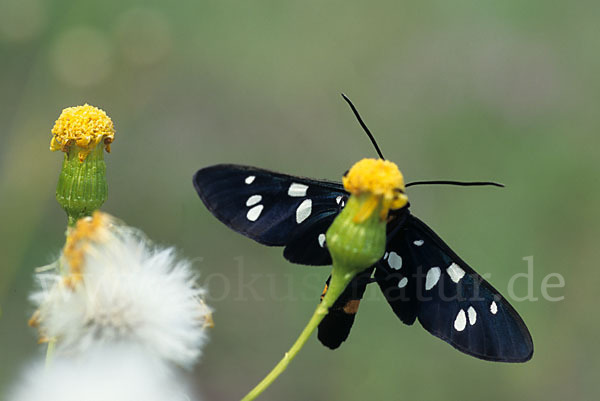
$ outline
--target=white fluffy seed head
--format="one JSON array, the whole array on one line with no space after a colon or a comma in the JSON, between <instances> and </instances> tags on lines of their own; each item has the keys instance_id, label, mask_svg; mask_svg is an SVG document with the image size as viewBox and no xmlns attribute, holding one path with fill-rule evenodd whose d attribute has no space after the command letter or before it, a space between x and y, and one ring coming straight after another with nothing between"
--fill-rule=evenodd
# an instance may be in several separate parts
<instances>
[{"instance_id":1,"label":"white fluffy seed head","mask_svg":"<svg viewBox=\"0 0 600 401\"><path fill-rule=\"evenodd\" d=\"M211 312L202 299L204 291L197 286L190 262L177 259L173 248L163 248L152 245L140 232L128 227L115 224L113 219L105 219L94 232L87 231L78 238L78 253L75 257L67 251L69 240L61 259L66 276L55 271L37 274L41 289L30 297L38 308L33 323L37 325L43 337L57 339L58 350L70 354L84 352L91 347L109 343L129 342L138 344L163 359L188 367L196 361L206 340L206 328L211 322ZM71 264L79 264L77 273Z\"/></svg>"},{"instance_id":2,"label":"white fluffy seed head","mask_svg":"<svg viewBox=\"0 0 600 401\"><path fill-rule=\"evenodd\" d=\"M104 346L89 349L85 355L60 356L54 359L50 369L44 369L44 363L34 364L27 369L22 379L8 396L8 401L108 401L129 401L133 400L156 401L191 401L186 387L178 381L172 370L162 361L131 344L121 344L108 347Z\"/></svg>"}]
</instances>

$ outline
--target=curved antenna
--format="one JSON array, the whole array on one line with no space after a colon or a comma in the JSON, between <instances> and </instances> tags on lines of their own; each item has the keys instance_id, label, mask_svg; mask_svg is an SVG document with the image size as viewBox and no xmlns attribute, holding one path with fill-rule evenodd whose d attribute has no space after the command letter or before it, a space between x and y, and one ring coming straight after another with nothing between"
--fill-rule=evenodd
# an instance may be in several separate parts
<instances>
[{"instance_id":1,"label":"curved antenna","mask_svg":"<svg viewBox=\"0 0 600 401\"><path fill-rule=\"evenodd\" d=\"M360 115L355 107L349 98L343 93L340 94L349 105L358 121L361 126L368 136L374 146L376 151L381 159L385 159L375 139L366 125L363 121Z\"/></svg>"},{"instance_id":2,"label":"curved antenna","mask_svg":"<svg viewBox=\"0 0 600 401\"><path fill-rule=\"evenodd\" d=\"M437 180L432 181L417 181L406 184L405 187L420 185L444 185L467 186L494 186L503 188L505 187L503 184L489 181L479 181L469 182L455 181Z\"/></svg>"}]
</instances>

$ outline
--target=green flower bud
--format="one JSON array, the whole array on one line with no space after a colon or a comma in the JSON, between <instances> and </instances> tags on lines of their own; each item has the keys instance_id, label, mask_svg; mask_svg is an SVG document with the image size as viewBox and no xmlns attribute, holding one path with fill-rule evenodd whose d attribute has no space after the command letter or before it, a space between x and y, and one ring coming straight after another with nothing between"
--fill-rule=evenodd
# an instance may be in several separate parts
<instances>
[{"instance_id":1,"label":"green flower bud","mask_svg":"<svg viewBox=\"0 0 600 401\"><path fill-rule=\"evenodd\" d=\"M355 275L377 262L384 255L386 240L386 220L381 220L379 215L382 205L375 205L375 208L368 218L358 223L353 220L364 206L374 201L372 195L363 194L356 196L350 196L344 208L331 225L326 234L327 247L331 255L334 267L343 267L344 273Z\"/></svg>"},{"instance_id":2,"label":"green flower bud","mask_svg":"<svg viewBox=\"0 0 600 401\"><path fill-rule=\"evenodd\" d=\"M57 200L66 212L71 226L81 217L88 216L101 207L107 198L106 166L104 160L104 149L110 153L110 145L114 139L114 130L112 121L103 110L87 105L68 108L63 110L52 131L53 136L50 147L52 151L62 150L65 154L61 172L59 176L56 194Z\"/></svg>"},{"instance_id":3,"label":"green flower bud","mask_svg":"<svg viewBox=\"0 0 600 401\"><path fill-rule=\"evenodd\" d=\"M336 218L326 233L327 246L332 258L334 270L354 276L375 263L382 257L385 251L387 217L390 209L399 209L407 204L403 177L395 164L391 162L379 159L363 159L354 165L343 179L344 186L351 194L344 209Z\"/></svg>"}]
</instances>

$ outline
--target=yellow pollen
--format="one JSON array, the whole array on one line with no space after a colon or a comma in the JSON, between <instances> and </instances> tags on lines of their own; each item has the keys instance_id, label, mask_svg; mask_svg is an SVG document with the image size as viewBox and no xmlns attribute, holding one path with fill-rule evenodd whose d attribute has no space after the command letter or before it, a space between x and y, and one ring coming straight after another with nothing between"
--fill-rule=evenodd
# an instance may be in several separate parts
<instances>
[{"instance_id":1,"label":"yellow pollen","mask_svg":"<svg viewBox=\"0 0 600 401\"><path fill-rule=\"evenodd\" d=\"M342 178L344 188L353 195L371 195L357 214L354 219L355 222L361 222L368 218L380 203L382 206L380 216L382 220L386 219L390 209L399 209L405 206L408 201L405 191L404 179L402 174L395 163L386 160L365 158L354 164L347 174Z\"/></svg>"},{"instance_id":2,"label":"yellow pollen","mask_svg":"<svg viewBox=\"0 0 600 401\"><path fill-rule=\"evenodd\" d=\"M203 328L214 328L215 326L212 313L208 312L204 317Z\"/></svg>"},{"instance_id":3,"label":"yellow pollen","mask_svg":"<svg viewBox=\"0 0 600 401\"><path fill-rule=\"evenodd\" d=\"M31 327L35 328L39 327L40 321L40 311L38 310L36 310L32 316L28 321L28 325Z\"/></svg>"},{"instance_id":4,"label":"yellow pollen","mask_svg":"<svg viewBox=\"0 0 600 401\"><path fill-rule=\"evenodd\" d=\"M68 152L71 146L75 145L80 148L78 155L80 161L83 162L91 151L101 143L105 146L106 151L110 153L110 145L114 140L115 133L112 120L107 115L104 111L98 108L86 104L82 106L71 107L64 109L59 117L56 121L52 131L53 136L51 140L50 150L54 151L61 150L64 152Z\"/></svg>"},{"instance_id":5,"label":"yellow pollen","mask_svg":"<svg viewBox=\"0 0 600 401\"><path fill-rule=\"evenodd\" d=\"M31 327L37 329L38 333L38 344L46 343L50 341L50 339L45 333L42 327L40 326L41 322L41 312L37 309L29 320L27 324Z\"/></svg>"},{"instance_id":6,"label":"yellow pollen","mask_svg":"<svg viewBox=\"0 0 600 401\"><path fill-rule=\"evenodd\" d=\"M37 343L40 345L45 343L49 343L51 340L51 339L43 335L39 335L41 336L39 337Z\"/></svg>"},{"instance_id":7,"label":"yellow pollen","mask_svg":"<svg viewBox=\"0 0 600 401\"><path fill-rule=\"evenodd\" d=\"M65 259L69 268L68 275L64 278L64 282L67 287L74 288L76 284L82 280L83 269L85 258L90 242L98 242L102 240L103 234L111 220L109 216L98 211L95 211L92 217L83 218L77 221L75 228L68 233L63 253Z\"/></svg>"},{"instance_id":8,"label":"yellow pollen","mask_svg":"<svg viewBox=\"0 0 600 401\"><path fill-rule=\"evenodd\" d=\"M206 304L202 298L197 299L201 305L201 311L205 312L204 316L203 317L203 328L214 328L215 326L212 313L211 313Z\"/></svg>"}]
</instances>

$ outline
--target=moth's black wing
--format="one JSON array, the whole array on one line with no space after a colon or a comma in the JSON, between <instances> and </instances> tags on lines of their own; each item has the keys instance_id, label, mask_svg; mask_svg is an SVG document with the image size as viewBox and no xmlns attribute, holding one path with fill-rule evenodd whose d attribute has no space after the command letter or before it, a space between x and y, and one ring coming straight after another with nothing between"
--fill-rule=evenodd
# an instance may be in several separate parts
<instances>
[{"instance_id":1,"label":"moth's black wing","mask_svg":"<svg viewBox=\"0 0 600 401\"><path fill-rule=\"evenodd\" d=\"M287 175L253 167L224 164L203 168L196 173L193 180L196 191L210 212L228 227L262 244L273 246L285 246L284 255L290 262L312 265L327 265L332 263L325 245L325 232L343 206L348 195L341 184Z\"/></svg>"},{"instance_id":2,"label":"moth's black wing","mask_svg":"<svg viewBox=\"0 0 600 401\"><path fill-rule=\"evenodd\" d=\"M418 311L417 292L418 294L418 282L414 278L416 273L414 264L406 260L406 255L410 254L410 246L406 239L405 226L404 224L409 213L407 209L401 216L396 215L387 225L387 239L386 252L381 260L377 262L374 276L384 296L398 317L407 325L412 325L416 319Z\"/></svg>"},{"instance_id":3,"label":"moth's black wing","mask_svg":"<svg viewBox=\"0 0 600 401\"><path fill-rule=\"evenodd\" d=\"M338 298L318 327L318 338L322 344L331 349L337 349L348 337L356 316L360 302L364 294L366 287L369 282L373 271L373 266L353 278L346 288ZM328 278L323 292L321 296L321 301L328 290L330 278Z\"/></svg>"},{"instance_id":4,"label":"moth's black wing","mask_svg":"<svg viewBox=\"0 0 600 401\"><path fill-rule=\"evenodd\" d=\"M533 343L529 332L522 319L507 300L459 257L426 225L414 216L409 215L402 227L398 229L388 246L389 252L396 252L403 265L398 269L391 269L389 264L378 264L375 276L382 289L389 289L400 284L403 277L407 277L407 284L405 288L415 288L404 292L404 297L387 297L388 301L398 316L408 324L417 317L424 328L432 334L447 342L462 352L484 360L508 362L524 362L532 358L533 350Z\"/></svg>"}]
</instances>

